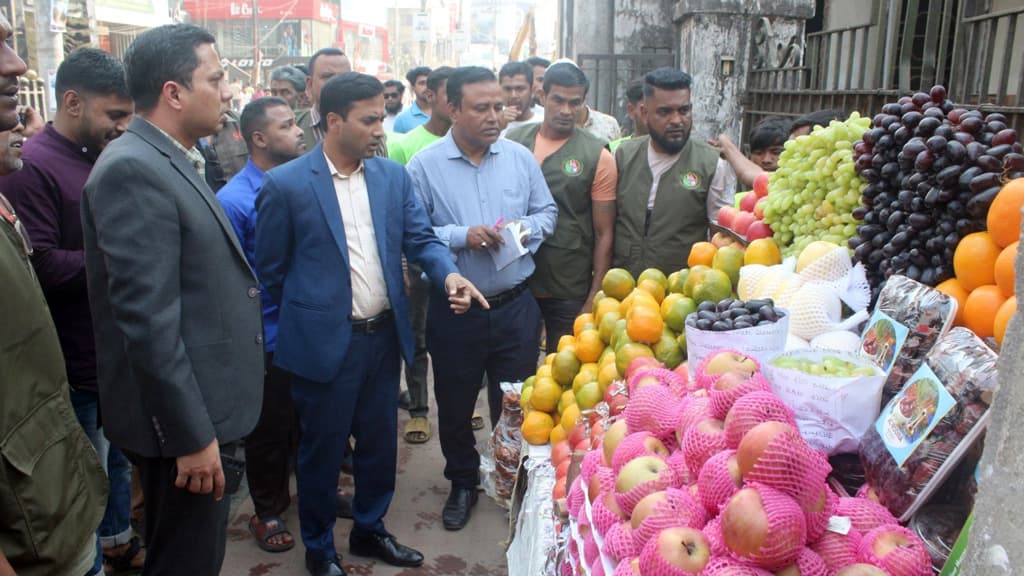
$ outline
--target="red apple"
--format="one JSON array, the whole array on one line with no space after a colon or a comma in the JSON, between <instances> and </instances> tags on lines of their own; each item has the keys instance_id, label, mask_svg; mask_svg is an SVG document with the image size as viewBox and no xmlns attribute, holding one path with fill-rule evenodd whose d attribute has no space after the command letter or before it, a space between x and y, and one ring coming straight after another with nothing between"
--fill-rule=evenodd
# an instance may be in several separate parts
<instances>
[{"instance_id":1,"label":"red apple","mask_svg":"<svg viewBox=\"0 0 1024 576\"><path fill-rule=\"evenodd\" d=\"M683 362L672 371L682 378L684 382L689 382L689 375L688 362Z\"/></svg>"},{"instance_id":2,"label":"red apple","mask_svg":"<svg viewBox=\"0 0 1024 576\"><path fill-rule=\"evenodd\" d=\"M667 495L665 491L658 491L647 495L638 502L634 508L630 517L630 523L633 530L638 529L640 525L647 516L654 512L656 507L662 503L667 501Z\"/></svg>"},{"instance_id":3,"label":"red apple","mask_svg":"<svg viewBox=\"0 0 1024 576\"><path fill-rule=\"evenodd\" d=\"M567 439L569 443L574 449L584 438L588 438L589 436L585 420L578 420L570 431Z\"/></svg>"},{"instance_id":4,"label":"red apple","mask_svg":"<svg viewBox=\"0 0 1024 576\"><path fill-rule=\"evenodd\" d=\"M734 371L730 371L722 374L712 385L712 390L722 392L730 391L746 384L752 375L746 372Z\"/></svg>"},{"instance_id":5,"label":"red apple","mask_svg":"<svg viewBox=\"0 0 1024 576\"><path fill-rule=\"evenodd\" d=\"M635 458L622 467L616 479L615 488L618 493L623 494L642 484L659 478L668 465L662 457L649 455Z\"/></svg>"},{"instance_id":6,"label":"red apple","mask_svg":"<svg viewBox=\"0 0 1024 576\"><path fill-rule=\"evenodd\" d=\"M746 228L745 235L748 240L753 240L772 237L774 233L770 227L761 220L755 220Z\"/></svg>"},{"instance_id":7,"label":"red apple","mask_svg":"<svg viewBox=\"0 0 1024 576\"><path fill-rule=\"evenodd\" d=\"M734 206L723 206L718 212L716 218L718 225L727 228L731 228L738 211Z\"/></svg>"},{"instance_id":8,"label":"red apple","mask_svg":"<svg viewBox=\"0 0 1024 576\"><path fill-rule=\"evenodd\" d=\"M615 449L618 447L620 441L629 434L628 426L624 418L615 422L611 425L605 433L602 439L603 463L608 466L611 466L612 461Z\"/></svg>"},{"instance_id":9,"label":"red apple","mask_svg":"<svg viewBox=\"0 0 1024 576\"><path fill-rule=\"evenodd\" d=\"M763 220L764 214L764 210L766 202L766 198L759 198L755 206L753 211L758 220ZM748 228L748 236L750 232Z\"/></svg>"},{"instance_id":10,"label":"red apple","mask_svg":"<svg viewBox=\"0 0 1024 576\"><path fill-rule=\"evenodd\" d=\"M621 414L625 409L628 404L628 397L624 395L618 395L608 402L610 416L615 416Z\"/></svg>"},{"instance_id":11,"label":"red apple","mask_svg":"<svg viewBox=\"0 0 1024 576\"><path fill-rule=\"evenodd\" d=\"M726 350L714 354L705 366L704 370L705 374L714 375L723 374L727 372L738 372L745 373L749 376L757 371L757 365L754 360L741 354Z\"/></svg>"},{"instance_id":12,"label":"red apple","mask_svg":"<svg viewBox=\"0 0 1024 576\"><path fill-rule=\"evenodd\" d=\"M627 386L624 380L613 380L606 388L604 398L605 402L611 405L612 401L615 396L624 396L628 395Z\"/></svg>"},{"instance_id":13,"label":"red apple","mask_svg":"<svg viewBox=\"0 0 1024 576\"><path fill-rule=\"evenodd\" d=\"M759 424L746 433L740 443L737 452L737 459L741 476L746 477L760 459L765 451L777 437L784 435L802 441L793 427L785 423L770 421Z\"/></svg>"},{"instance_id":14,"label":"red apple","mask_svg":"<svg viewBox=\"0 0 1024 576\"><path fill-rule=\"evenodd\" d=\"M760 198L766 197L769 192L768 188L769 182L769 173L763 172L754 178L753 185L753 190L756 196Z\"/></svg>"},{"instance_id":15,"label":"red apple","mask_svg":"<svg viewBox=\"0 0 1024 576\"><path fill-rule=\"evenodd\" d=\"M659 361L653 357L639 356L631 361L627 368L625 376L625 380L629 382L642 370L649 368L662 368L665 366Z\"/></svg>"},{"instance_id":16,"label":"red apple","mask_svg":"<svg viewBox=\"0 0 1024 576\"><path fill-rule=\"evenodd\" d=\"M757 202L759 198L756 194L752 193L747 193L741 198L739 206L741 211L748 212L752 213Z\"/></svg>"},{"instance_id":17,"label":"red apple","mask_svg":"<svg viewBox=\"0 0 1024 576\"><path fill-rule=\"evenodd\" d=\"M563 461L568 460L571 452L568 440L563 439L552 446L551 455L551 464L556 467Z\"/></svg>"},{"instance_id":18,"label":"red apple","mask_svg":"<svg viewBox=\"0 0 1024 576\"><path fill-rule=\"evenodd\" d=\"M553 500L560 500L566 498L566 477L565 476L556 479L556 482L553 488L552 495Z\"/></svg>"},{"instance_id":19,"label":"red apple","mask_svg":"<svg viewBox=\"0 0 1024 576\"><path fill-rule=\"evenodd\" d=\"M835 576L889 576L885 571L869 564L859 563L857 564L850 565L836 572Z\"/></svg>"},{"instance_id":20,"label":"red apple","mask_svg":"<svg viewBox=\"0 0 1024 576\"><path fill-rule=\"evenodd\" d=\"M748 229L756 220L756 218L752 212L739 212L736 216L733 222L732 230L738 234L742 235L746 235Z\"/></svg>"},{"instance_id":21,"label":"red apple","mask_svg":"<svg viewBox=\"0 0 1024 576\"><path fill-rule=\"evenodd\" d=\"M579 452L584 453L590 450L591 446L591 441L590 437L583 437L578 443L573 446L573 452Z\"/></svg>"},{"instance_id":22,"label":"red apple","mask_svg":"<svg viewBox=\"0 0 1024 576\"><path fill-rule=\"evenodd\" d=\"M599 421L599 422L592 424L590 438L591 446L598 446L600 443L600 441L606 431L604 423Z\"/></svg>"},{"instance_id":23,"label":"red apple","mask_svg":"<svg viewBox=\"0 0 1024 576\"><path fill-rule=\"evenodd\" d=\"M926 574L931 567L931 557L924 543L914 532L896 524L876 528L865 535L858 549L858 560L880 567L892 576L916 576L920 574Z\"/></svg>"},{"instance_id":24,"label":"red apple","mask_svg":"<svg viewBox=\"0 0 1024 576\"><path fill-rule=\"evenodd\" d=\"M706 538L700 530L687 527L674 527L662 530L657 536L648 542L640 556L640 574L663 574L672 573L665 571L666 566L673 568L679 573L690 574L698 574L702 572L711 559L711 548Z\"/></svg>"},{"instance_id":25,"label":"red apple","mask_svg":"<svg viewBox=\"0 0 1024 576\"><path fill-rule=\"evenodd\" d=\"M736 556L754 561L761 567L769 569L780 569L795 561L800 551L804 547L805 529L803 513L796 503L783 494L765 486L743 488L732 496L721 512L721 524L724 543ZM772 516L766 511L765 498L771 502Z\"/></svg>"},{"instance_id":26,"label":"red apple","mask_svg":"<svg viewBox=\"0 0 1024 576\"><path fill-rule=\"evenodd\" d=\"M566 459L557 465L556 470L556 479L562 479L566 478L571 459Z\"/></svg>"}]
</instances>

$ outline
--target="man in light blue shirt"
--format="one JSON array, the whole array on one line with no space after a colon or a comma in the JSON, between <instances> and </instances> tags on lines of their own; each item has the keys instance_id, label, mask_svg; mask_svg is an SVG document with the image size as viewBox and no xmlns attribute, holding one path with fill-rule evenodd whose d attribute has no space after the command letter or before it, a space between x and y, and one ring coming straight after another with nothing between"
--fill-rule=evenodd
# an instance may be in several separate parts
<instances>
[{"instance_id":1,"label":"man in light blue shirt","mask_svg":"<svg viewBox=\"0 0 1024 576\"><path fill-rule=\"evenodd\" d=\"M249 529L261 549L270 552L281 552L294 547L294 539L282 517L290 504L289 472L299 432L297 415L292 401L289 374L273 364L278 322L278 308L270 299L265 290L261 290L266 366L261 414L256 426L247 438L245 444L246 475L255 512L249 521ZM240 121L240 129L251 156L243 169L224 186L217 195L251 266L255 260L256 199L261 187L265 171L298 157L306 151L303 131L296 123L295 116L287 101L276 96L253 100L243 111Z\"/></svg>"},{"instance_id":2,"label":"man in light blue shirt","mask_svg":"<svg viewBox=\"0 0 1024 576\"><path fill-rule=\"evenodd\" d=\"M445 475L453 487L442 514L446 530L459 530L466 525L477 496L479 458L470 421L481 381L486 373L492 427L496 424L501 408L500 382L522 381L536 370L540 311L525 282L535 270L532 255L553 232L558 210L536 160L526 147L507 140L499 140L503 95L495 75L483 67L464 67L453 72L447 83L448 108L453 124L448 134L413 157L407 167L439 238L449 246L459 270L487 296L489 311L474 305L466 314L456 316L442 296L431 294L427 328L428 350L432 356L440 442L446 460ZM505 247L504 227L523 228L518 240L528 250L499 271L493 255Z\"/></svg>"},{"instance_id":3,"label":"man in light blue shirt","mask_svg":"<svg viewBox=\"0 0 1024 576\"><path fill-rule=\"evenodd\" d=\"M428 67L420 66L407 71L406 78L410 85L411 91L414 98L411 106L396 117L393 126L393 131L398 134L405 134L426 123L430 117L430 108L427 93L427 79L432 70Z\"/></svg>"}]
</instances>

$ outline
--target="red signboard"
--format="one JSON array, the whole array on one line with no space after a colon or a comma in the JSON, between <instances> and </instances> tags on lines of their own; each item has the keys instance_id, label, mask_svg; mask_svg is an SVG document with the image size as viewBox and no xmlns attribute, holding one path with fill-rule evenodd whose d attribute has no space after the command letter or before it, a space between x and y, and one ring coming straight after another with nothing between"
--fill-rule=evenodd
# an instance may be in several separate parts
<instances>
[{"instance_id":1,"label":"red signboard","mask_svg":"<svg viewBox=\"0 0 1024 576\"><path fill-rule=\"evenodd\" d=\"M315 20L330 23L336 23L338 19L338 4L322 0L258 0L259 12L259 19L266 20L270 19ZM193 22L201 22L205 20L241 19L253 19L253 7L252 0L184 0L184 10L188 12Z\"/></svg>"}]
</instances>

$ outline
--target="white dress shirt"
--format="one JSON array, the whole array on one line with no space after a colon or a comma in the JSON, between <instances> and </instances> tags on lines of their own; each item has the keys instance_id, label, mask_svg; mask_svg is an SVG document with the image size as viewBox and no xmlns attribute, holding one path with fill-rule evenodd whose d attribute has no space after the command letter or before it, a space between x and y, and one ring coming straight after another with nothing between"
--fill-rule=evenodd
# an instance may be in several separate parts
<instances>
[{"instance_id":1,"label":"white dress shirt","mask_svg":"<svg viewBox=\"0 0 1024 576\"><path fill-rule=\"evenodd\" d=\"M331 174L340 209L348 249L352 296L352 320L361 320L376 316L389 308L386 285L379 253L366 184L363 163L350 175L340 174L325 153L325 158Z\"/></svg>"}]
</instances>

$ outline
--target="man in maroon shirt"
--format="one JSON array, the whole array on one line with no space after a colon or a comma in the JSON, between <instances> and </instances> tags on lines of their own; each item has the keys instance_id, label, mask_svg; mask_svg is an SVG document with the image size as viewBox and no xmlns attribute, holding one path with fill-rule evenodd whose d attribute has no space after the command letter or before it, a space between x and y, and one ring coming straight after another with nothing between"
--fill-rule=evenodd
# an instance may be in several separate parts
<instances>
[{"instance_id":1,"label":"man in maroon shirt","mask_svg":"<svg viewBox=\"0 0 1024 576\"><path fill-rule=\"evenodd\" d=\"M110 484L110 493L99 535L103 553L97 556L97 569L104 559L116 569L142 568L145 555L131 531L130 520L131 466L118 448L109 444L101 433L98 406L95 346L86 283L80 203L83 188L95 161L105 146L124 132L134 112L134 105L127 92L123 64L102 50L83 48L72 52L58 68L56 80L57 113L52 123L24 143L22 151L23 169L0 179L0 187L7 192L30 236L34 249L32 262L50 308L65 360L72 402L79 420L107 470Z\"/></svg>"}]
</instances>

